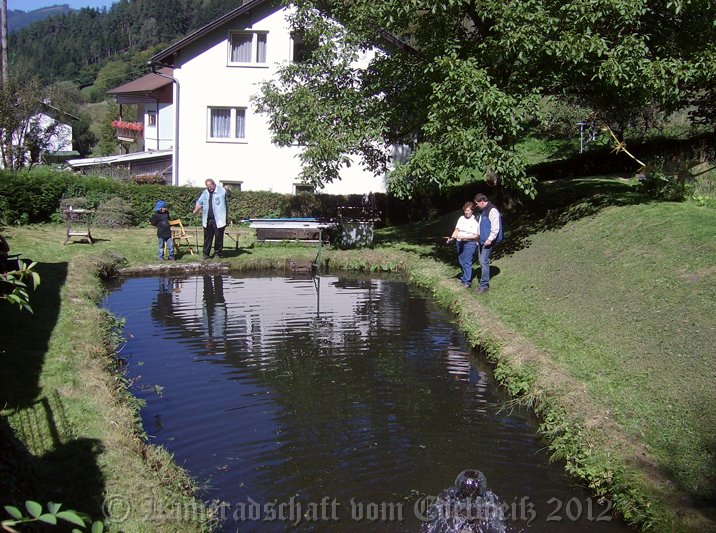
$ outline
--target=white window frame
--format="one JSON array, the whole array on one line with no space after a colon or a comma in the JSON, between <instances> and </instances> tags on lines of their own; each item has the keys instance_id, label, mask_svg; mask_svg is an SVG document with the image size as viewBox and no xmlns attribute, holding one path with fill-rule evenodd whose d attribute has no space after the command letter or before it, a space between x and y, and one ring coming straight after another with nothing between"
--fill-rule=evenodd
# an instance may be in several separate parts
<instances>
[{"instance_id":1,"label":"white window frame","mask_svg":"<svg viewBox=\"0 0 716 533\"><path fill-rule=\"evenodd\" d=\"M246 130L247 126L248 108L244 106L207 106L207 135L206 133L207 142L232 143L248 143ZM230 110L229 136L225 137L216 137L212 136L212 112L215 110ZM239 112L243 112L244 128L243 137L236 136L237 122L237 117Z\"/></svg>"},{"instance_id":2,"label":"white window frame","mask_svg":"<svg viewBox=\"0 0 716 533\"><path fill-rule=\"evenodd\" d=\"M293 183L293 195L304 194L314 194L316 193L314 185L307 184L302 182Z\"/></svg>"},{"instance_id":3,"label":"white window frame","mask_svg":"<svg viewBox=\"0 0 716 533\"><path fill-rule=\"evenodd\" d=\"M268 40L268 31L245 30L237 31L229 31L227 53L227 66L233 66L263 68L268 68L269 64ZM238 35L251 35L251 60L247 62L235 61L232 60L233 43L234 37ZM265 57L263 62L258 62L258 43L260 35L264 40Z\"/></svg>"},{"instance_id":4,"label":"white window frame","mask_svg":"<svg viewBox=\"0 0 716 533\"><path fill-rule=\"evenodd\" d=\"M154 111L148 111L147 114L147 127L156 127L157 123L157 113Z\"/></svg>"},{"instance_id":5,"label":"white window frame","mask_svg":"<svg viewBox=\"0 0 716 533\"><path fill-rule=\"evenodd\" d=\"M242 185L243 181L241 180L234 180L229 179L225 180L220 180L220 182L224 187L229 186L232 192L240 192L242 189Z\"/></svg>"}]
</instances>

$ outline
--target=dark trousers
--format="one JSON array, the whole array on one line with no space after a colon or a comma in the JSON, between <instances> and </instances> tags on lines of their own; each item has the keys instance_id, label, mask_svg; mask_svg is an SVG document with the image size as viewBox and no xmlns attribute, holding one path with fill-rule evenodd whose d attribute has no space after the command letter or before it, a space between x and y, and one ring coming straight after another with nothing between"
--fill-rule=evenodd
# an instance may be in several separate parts
<instances>
[{"instance_id":1,"label":"dark trousers","mask_svg":"<svg viewBox=\"0 0 716 533\"><path fill-rule=\"evenodd\" d=\"M209 256L211 251L212 239L214 243L214 254L220 256L223 250L223 244L225 227L218 228L216 225L215 220L212 219L207 221L207 225L204 229L204 236L203 253L205 256Z\"/></svg>"}]
</instances>

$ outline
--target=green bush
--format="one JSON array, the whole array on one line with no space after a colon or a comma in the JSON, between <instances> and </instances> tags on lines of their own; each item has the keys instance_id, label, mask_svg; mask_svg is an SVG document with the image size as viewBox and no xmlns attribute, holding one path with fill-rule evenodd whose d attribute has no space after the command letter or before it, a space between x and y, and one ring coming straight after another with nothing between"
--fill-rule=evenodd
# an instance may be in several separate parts
<instances>
[{"instance_id":1,"label":"green bush","mask_svg":"<svg viewBox=\"0 0 716 533\"><path fill-rule=\"evenodd\" d=\"M60 204L59 208L61 212L70 208L75 209L84 209L88 208L88 203L87 198L83 197L65 197L60 200Z\"/></svg>"},{"instance_id":2,"label":"green bush","mask_svg":"<svg viewBox=\"0 0 716 533\"><path fill-rule=\"evenodd\" d=\"M125 199L118 197L114 197L102 203L98 206L94 221L96 225L100 227L117 228L126 228L134 226L135 222L135 215L131 205Z\"/></svg>"},{"instance_id":3,"label":"green bush","mask_svg":"<svg viewBox=\"0 0 716 533\"><path fill-rule=\"evenodd\" d=\"M147 226L157 200L165 200L172 218L181 218L185 225L199 225L201 216L192 214L196 201L204 188L184 186L177 187L158 184L144 184L121 182L106 177L88 176L42 168L18 172L0 171L0 220L7 224L62 222L61 204L69 206L68 199L85 198L85 208L96 209L114 198L121 198L130 208L121 208L127 214L131 213L135 224ZM337 217L338 206L361 206L365 199L362 194L346 195L310 194L290 195L264 191L232 191L228 201L229 223L236 224L247 218L286 217ZM458 209L466 199L471 199L476 192L481 192L474 183L412 200L403 200L384 194L375 194L372 199L385 224L395 225Z\"/></svg>"},{"instance_id":4,"label":"green bush","mask_svg":"<svg viewBox=\"0 0 716 533\"><path fill-rule=\"evenodd\" d=\"M148 174L140 174L134 175L130 177L130 181L137 184L160 184L162 185L166 183L163 175L159 173L150 173Z\"/></svg>"}]
</instances>

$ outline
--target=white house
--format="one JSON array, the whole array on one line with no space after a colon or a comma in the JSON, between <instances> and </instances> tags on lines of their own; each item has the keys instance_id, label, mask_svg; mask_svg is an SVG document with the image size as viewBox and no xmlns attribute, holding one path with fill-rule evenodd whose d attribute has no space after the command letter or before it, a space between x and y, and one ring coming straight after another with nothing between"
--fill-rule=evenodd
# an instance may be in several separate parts
<instances>
[{"instance_id":1,"label":"white house","mask_svg":"<svg viewBox=\"0 0 716 533\"><path fill-rule=\"evenodd\" d=\"M68 124L59 121L43 113L39 113L33 117L32 121L41 131L46 132L53 130L44 147L44 152L50 153L61 152L68 152L72 151L72 127Z\"/></svg>"},{"instance_id":2,"label":"white house","mask_svg":"<svg viewBox=\"0 0 716 533\"><path fill-rule=\"evenodd\" d=\"M39 112L26 119L23 125L12 132L12 149L3 155L11 165L20 164L26 166L54 157L66 155L79 154L72 151L72 127L68 124L59 121L47 114ZM4 166L3 158L0 158L0 169ZM30 146L37 144L34 148Z\"/></svg>"},{"instance_id":3,"label":"white house","mask_svg":"<svg viewBox=\"0 0 716 533\"><path fill-rule=\"evenodd\" d=\"M121 104L138 104L142 139L145 151L171 150L171 183L178 185L201 185L208 177L243 190L265 190L289 194L307 189L300 181L300 147L278 147L272 143L266 117L256 112L251 105L251 96L257 92L259 83L274 76L280 64L293 60L294 53L303 43L293 40L287 19L288 9L268 0L251 0L153 56L151 62L159 68L153 73L110 91ZM371 192L386 192L385 176L375 176L356 164L343 169L340 181L329 184L320 192L332 194L363 194Z\"/></svg>"}]
</instances>

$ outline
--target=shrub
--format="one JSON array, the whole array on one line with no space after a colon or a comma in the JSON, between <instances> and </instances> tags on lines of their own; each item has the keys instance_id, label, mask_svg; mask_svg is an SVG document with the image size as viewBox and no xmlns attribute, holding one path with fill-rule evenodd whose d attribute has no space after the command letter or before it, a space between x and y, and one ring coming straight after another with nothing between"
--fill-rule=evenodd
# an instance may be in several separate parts
<instances>
[{"instance_id":1,"label":"shrub","mask_svg":"<svg viewBox=\"0 0 716 533\"><path fill-rule=\"evenodd\" d=\"M86 198L81 196L79 197L69 197L61 199L59 208L61 212L70 208L71 207L74 209L84 209L88 208L88 202Z\"/></svg>"},{"instance_id":2,"label":"shrub","mask_svg":"<svg viewBox=\"0 0 716 533\"><path fill-rule=\"evenodd\" d=\"M638 177L640 191L657 200L670 201L682 201L685 199L686 191L684 184L680 182L675 176L670 176L658 171L654 171L647 176L641 175Z\"/></svg>"},{"instance_id":3,"label":"shrub","mask_svg":"<svg viewBox=\"0 0 716 533\"><path fill-rule=\"evenodd\" d=\"M162 185L166 184L165 178L162 174L158 173L150 173L148 174L139 174L131 176L130 181L137 184L155 184Z\"/></svg>"},{"instance_id":4,"label":"shrub","mask_svg":"<svg viewBox=\"0 0 716 533\"><path fill-rule=\"evenodd\" d=\"M0 220L7 224L62 222L63 218L59 209L62 199L86 198L85 208L108 212L107 203L114 198L121 198L126 203L119 211L125 214L119 218L117 210L105 215L97 213L98 223L127 225L130 218L135 223L146 226L153 213L153 208L157 200L164 199L173 218L181 218L186 226L200 224L201 216L192 214L196 201L204 188L185 186L175 187L162 184L123 182L100 176L86 176L44 168L18 172L0 171ZM338 206L362 206L366 199L361 194L347 195L309 194L293 195L264 191L239 191L233 190L228 201L229 223L236 224L246 218L281 217L337 217ZM475 183L406 201L384 194L375 194L372 199L382 218L382 223L397 224L424 219L433 214L452 211L477 192L483 192ZM72 203L73 207L80 208L79 204Z\"/></svg>"},{"instance_id":5,"label":"shrub","mask_svg":"<svg viewBox=\"0 0 716 533\"><path fill-rule=\"evenodd\" d=\"M98 206L95 218L95 224L98 226L112 228L126 228L134 225L136 217L131 205L125 200L119 197L115 197L108 200Z\"/></svg>"}]
</instances>

